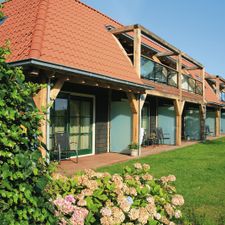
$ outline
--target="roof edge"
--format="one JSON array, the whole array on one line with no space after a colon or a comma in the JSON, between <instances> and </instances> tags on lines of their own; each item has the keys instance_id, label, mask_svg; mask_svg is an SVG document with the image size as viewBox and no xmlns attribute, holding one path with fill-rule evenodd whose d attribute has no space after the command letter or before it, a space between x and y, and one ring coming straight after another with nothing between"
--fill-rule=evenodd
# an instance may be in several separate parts
<instances>
[{"instance_id":1,"label":"roof edge","mask_svg":"<svg viewBox=\"0 0 225 225\"><path fill-rule=\"evenodd\" d=\"M111 20L113 22L119 25L120 26L125 26L116 20L112 18L104 13L103 13L100 11L82 2L82 0L74 0L77 2L90 9L96 12L102 16L107 18Z\"/></svg>"},{"instance_id":2,"label":"roof edge","mask_svg":"<svg viewBox=\"0 0 225 225\"><path fill-rule=\"evenodd\" d=\"M128 81L112 77L110 77L106 75L94 73L87 71L82 70L66 66L59 64L54 63L32 58L33 59L29 59L18 61L8 63L9 65L16 66L23 66L30 65L37 66L51 70L56 70L66 72L73 74L78 74L83 75L87 77L102 79L104 80L131 86L138 88L150 90L154 89L154 87L148 85L142 84L138 84L131 81Z\"/></svg>"},{"instance_id":3,"label":"roof edge","mask_svg":"<svg viewBox=\"0 0 225 225\"><path fill-rule=\"evenodd\" d=\"M40 0L39 6L38 9L36 21L33 34L32 41L30 49L29 57L32 58L39 58L41 55L42 42L43 42L45 28L46 16L49 3L49 0Z\"/></svg>"}]
</instances>

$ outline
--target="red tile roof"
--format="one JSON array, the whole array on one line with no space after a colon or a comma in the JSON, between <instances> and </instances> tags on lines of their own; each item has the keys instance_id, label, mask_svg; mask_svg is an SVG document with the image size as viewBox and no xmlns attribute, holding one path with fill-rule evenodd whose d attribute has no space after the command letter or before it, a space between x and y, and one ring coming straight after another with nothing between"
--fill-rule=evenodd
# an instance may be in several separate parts
<instances>
[{"instance_id":1,"label":"red tile roof","mask_svg":"<svg viewBox=\"0 0 225 225\"><path fill-rule=\"evenodd\" d=\"M140 84L143 84L137 75L132 65L118 41L111 33L106 30L105 26L110 25L118 28L122 25L103 14L77 0L12 0L3 4L5 5L4 12L7 17L5 21L0 27L0 45L4 44L6 40L10 40L11 44L11 54L7 61L12 62L26 59L33 58L74 68L104 75ZM206 81L206 100L209 102L218 102L217 96ZM142 41L152 47L159 51L165 51L165 48L148 39L143 38ZM191 75L196 79L196 72L192 70ZM184 60L184 65L191 66L191 63Z\"/></svg>"},{"instance_id":2,"label":"red tile roof","mask_svg":"<svg viewBox=\"0 0 225 225\"><path fill-rule=\"evenodd\" d=\"M216 94L208 83L209 82L205 81L205 98L207 102L215 103L220 104L220 102Z\"/></svg>"},{"instance_id":3,"label":"red tile roof","mask_svg":"<svg viewBox=\"0 0 225 225\"><path fill-rule=\"evenodd\" d=\"M8 39L11 41L11 49L12 53L8 60L10 62L33 58L74 68L136 83L142 84L135 71L133 66L115 37L105 29L105 25L111 25L115 27L120 27L121 25L103 14L89 7L77 0L12 0L5 3L4 11L7 18L5 22L0 26L0 46Z\"/></svg>"}]
</instances>

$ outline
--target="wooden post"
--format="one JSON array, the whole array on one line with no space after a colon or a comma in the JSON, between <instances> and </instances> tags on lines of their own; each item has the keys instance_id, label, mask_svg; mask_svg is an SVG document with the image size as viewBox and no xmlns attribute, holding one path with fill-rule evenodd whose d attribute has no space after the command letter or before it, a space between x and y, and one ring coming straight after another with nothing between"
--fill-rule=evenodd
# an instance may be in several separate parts
<instances>
[{"instance_id":1,"label":"wooden post","mask_svg":"<svg viewBox=\"0 0 225 225\"><path fill-rule=\"evenodd\" d=\"M46 145L47 145L47 114L42 110L46 110L48 106L47 103L48 102L47 98L47 94L48 90L47 87L43 87L33 98L35 104L39 110L41 115L43 115L44 119L41 122L40 131L42 132L42 136L40 137L40 141ZM62 78L62 79L57 80L56 84L55 84L50 93L51 104L52 103L53 103L61 89L64 83L65 79L66 78ZM44 148L40 148L40 150L42 154L43 157L46 157L46 152ZM43 77L41 80L42 85L47 83L47 79Z\"/></svg>"},{"instance_id":2,"label":"wooden post","mask_svg":"<svg viewBox=\"0 0 225 225\"><path fill-rule=\"evenodd\" d=\"M66 79L67 78L59 78L56 82L53 88L51 89L50 94L50 98L51 104L54 102L58 95Z\"/></svg>"},{"instance_id":3,"label":"wooden post","mask_svg":"<svg viewBox=\"0 0 225 225\"><path fill-rule=\"evenodd\" d=\"M206 102L205 95L205 81L206 83L205 78L205 69L204 67L201 71L202 79L202 90L203 102Z\"/></svg>"},{"instance_id":4,"label":"wooden post","mask_svg":"<svg viewBox=\"0 0 225 225\"><path fill-rule=\"evenodd\" d=\"M185 102L186 101L180 101L177 99L175 100L174 101L174 106L176 113L176 145L179 146L181 145L181 141L182 125L182 114Z\"/></svg>"},{"instance_id":5,"label":"wooden post","mask_svg":"<svg viewBox=\"0 0 225 225\"><path fill-rule=\"evenodd\" d=\"M43 87L33 98L33 99L37 108L39 109L40 113L44 117L42 121L41 120L40 131L42 132L42 136L40 136L40 141L45 144L47 143L47 116L45 112L42 110L45 110L47 106L47 87ZM40 150L42 154L43 157L46 157L46 152L44 148L40 148ZM44 78L43 77L41 82L42 84L47 83L47 80Z\"/></svg>"},{"instance_id":6,"label":"wooden post","mask_svg":"<svg viewBox=\"0 0 225 225\"><path fill-rule=\"evenodd\" d=\"M221 114L221 110L219 107L216 111L216 135L217 137L220 136L220 126Z\"/></svg>"},{"instance_id":7,"label":"wooden post","mask_svg":"<svg viewBox=\"0 0 225 225\"><path fill-rule=\"evenodd\" d=\"M177 70L178 72L177 83L179 91L179 97L181 102L182 98L182 55L180 54L178 55L177 64Z\"/></svg>"},{"instance_id":8,"label":"wooden post","mask_svg":"<svg viewBox=\"0 0 225 225\"><path fill-rule=\"evenodd\" d=\"M205 127L206 111L206 106L202 104L199 106L200 120L200 137L203 142L206 138Z\"/></svg>"},{"instance_id":9,"label":"wooden post","mask_svg":"<svg viewBox=\"0 0 225 225\"><path fill-rule=\"evenodd\" d=\"M130 105L132 113L132 142L135 143L139 143L139 107L138 103L139 103L134 94L132 93L127 93L127 95Z\"/></svg>"},{"instance_id":10,"label":"wooden post","mask_svg":"<svg viewBox=\"0 0 225 225\"><path fill-rule=\"evenodd\" d=\"M134 28L134 44L133 42L134 46L133 48L134 62L134 66L137 74L140 79L141 75L141 29L139 28Z\"/></svg>"}]
</instances>

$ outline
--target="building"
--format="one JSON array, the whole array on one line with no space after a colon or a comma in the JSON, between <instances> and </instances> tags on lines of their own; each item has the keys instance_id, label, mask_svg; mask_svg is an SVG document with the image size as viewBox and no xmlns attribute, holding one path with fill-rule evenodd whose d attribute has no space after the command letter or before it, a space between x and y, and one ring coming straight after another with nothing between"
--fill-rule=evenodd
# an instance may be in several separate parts
<instances>
[{"instance_id":1,"label":"building","mask_svg":"<svg viewBox=\"0 0 225 225\"><path fill-rule=\"evenodd\" d=\"M54 134L60 132L69 132L70 140L77 143L80 155L88 155L106 152L118 152L127 153L129 143L140 143L150 139L156 128L161 128L165 136L164 144L180 145L182 140L197 140L204 139L207 134L219 136L221 132L225 132L225 111L223 111L223 95L224 80L206 73L203 65L179 49L164 40L144 27L138 24L125 26L77 0L14 0L4 3L4 10L5 16L0 23L0 45L4 44L6 40L10 40L12 53L7 60L12 66L22 66L27 79L35 82L47 84L33 99L40 111L42 106L53 105L46 116L51 122L44 121L41 128L43 133L43 140L51 150L54 142Z\"/></svg>"}]
</instances>

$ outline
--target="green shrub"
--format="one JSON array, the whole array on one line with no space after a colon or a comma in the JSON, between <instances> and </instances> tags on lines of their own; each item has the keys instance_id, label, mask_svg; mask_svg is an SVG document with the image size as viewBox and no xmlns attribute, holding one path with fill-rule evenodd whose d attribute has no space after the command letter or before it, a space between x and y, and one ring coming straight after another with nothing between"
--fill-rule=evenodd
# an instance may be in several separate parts
<instances>
[{"instance_id":1,"label":"green shrub","mask_svg":"<svg viewBox=\"0 0 225 225\"><path fill-rule=\"evenodd\" d=\"M42 87L36 84L25 82L25 78L20 68L11 68L5 61L5 55L10 52L4 48L0 48L0 220L2 225L17 224L55 224L55 220L53 214L53 208L49 201L49 196L44 190L46 185L50 179L50 169L46 162L42 157L39 149L41 142L37 139L41 134L39 130L40 121L42 117L33 103L31 97Z\"/></svg>"},{"instance_id":2,"label":"green shrub","mask_svg":"<svg viewBox=\"0 0 225 225\"><path fill-rule=\"evenodd\" d=\"M83 224L84 219L86 225L93 224L114 225L123 224L146 224L153 225L166 224L170 225L179 224L190 224L187 222L183 221L180 209L184 202L184 198L180 195L176 194L176 188L170 184L176 180L175 176L171 175L157 179L150 174L150 165L137 163L131 168L126 166L122 175L96 172L92 170L87 170L82 174L69 178L62 176L55 176L54 180L48 187L48 191L51 195L54 203L57 208L56 213L63 224L72 224L74 225Z\"/></svg>"}]
</instances>

